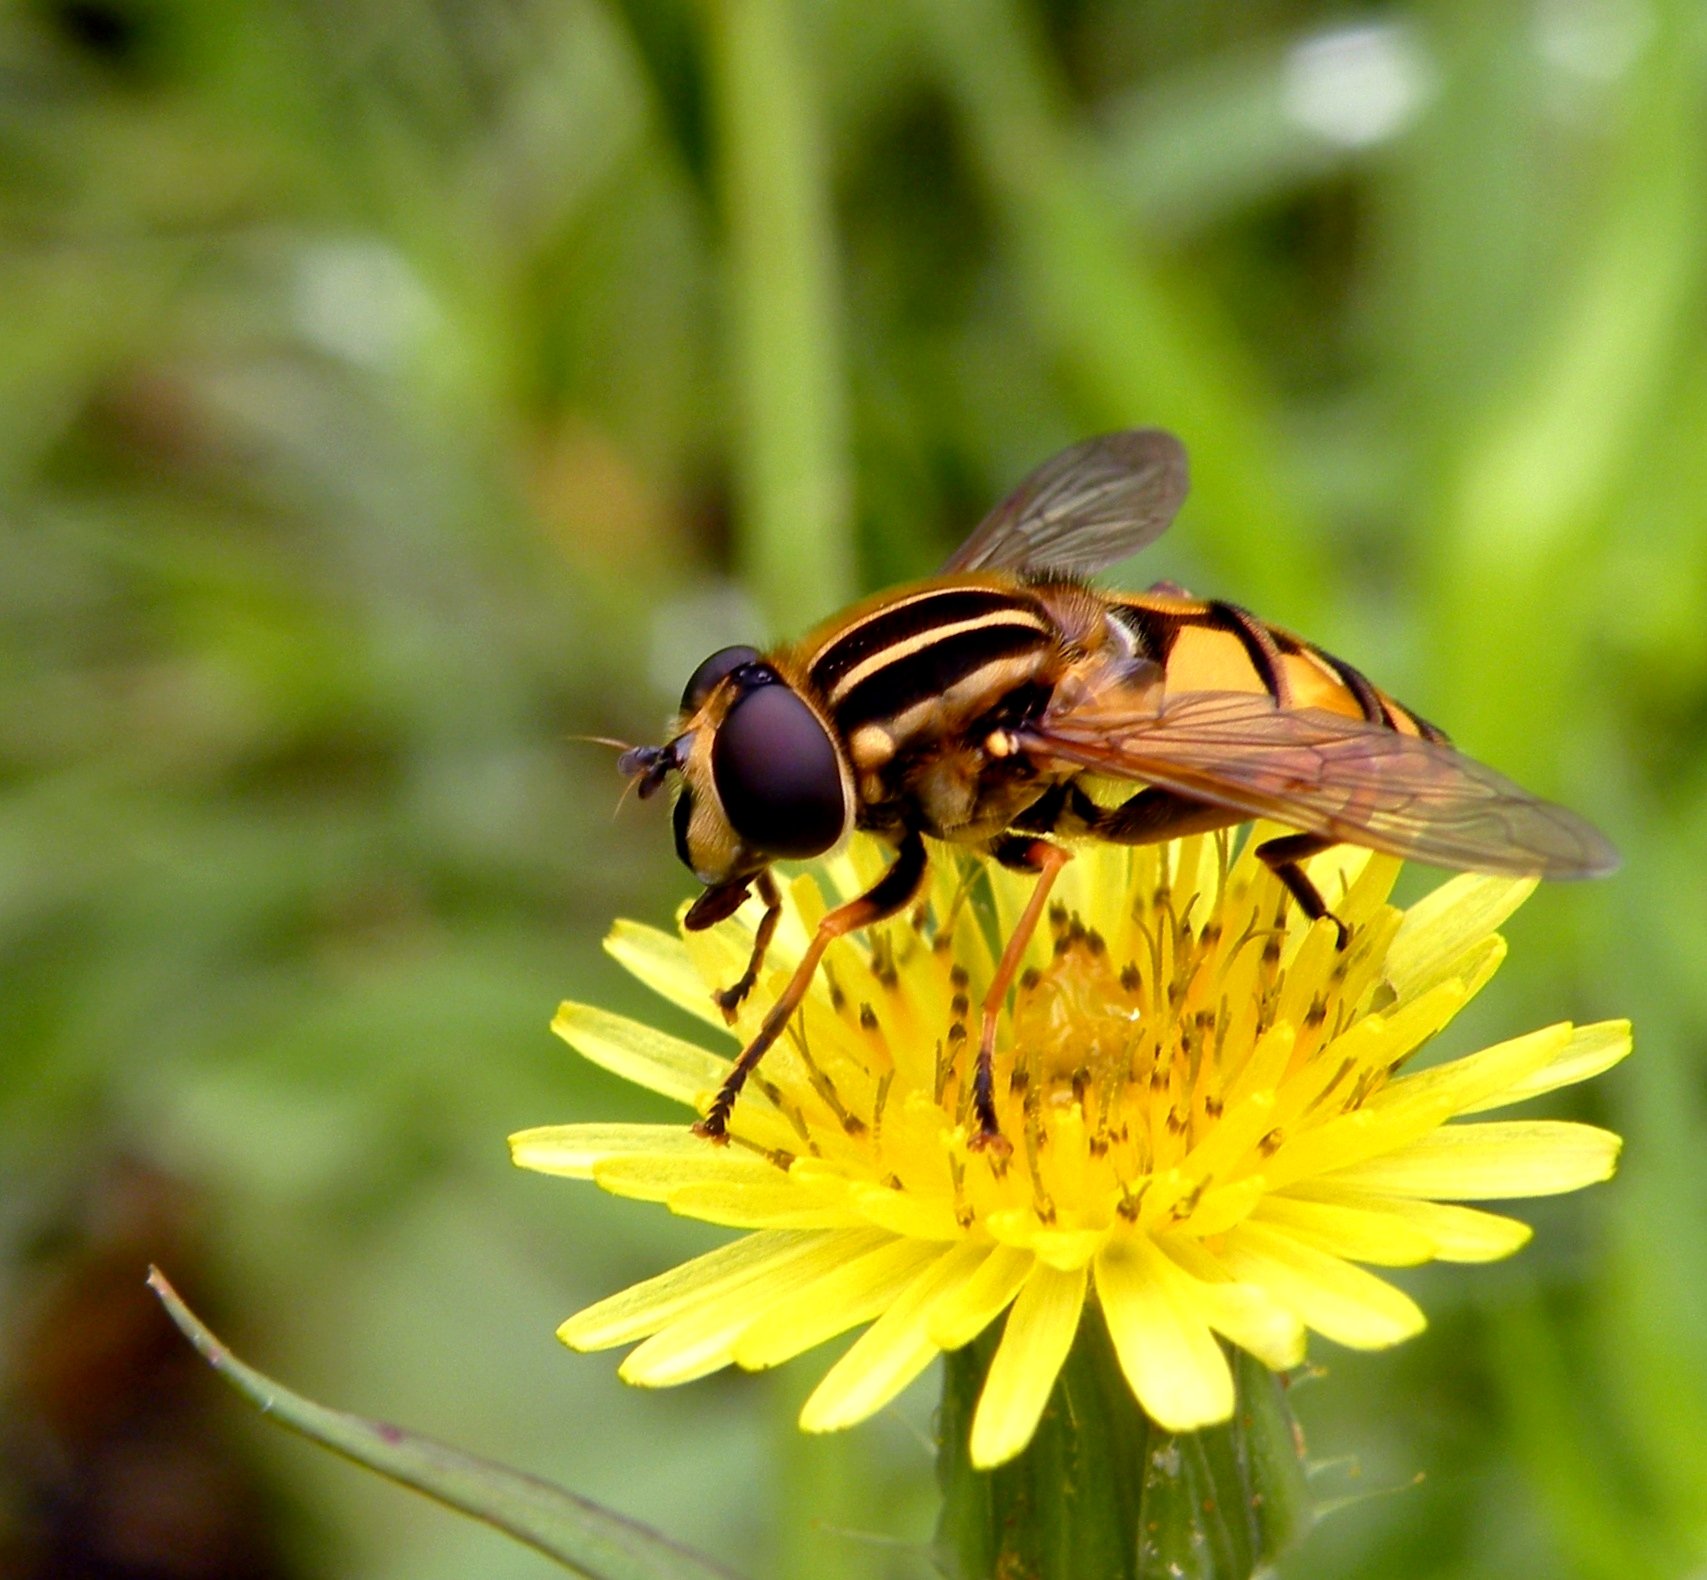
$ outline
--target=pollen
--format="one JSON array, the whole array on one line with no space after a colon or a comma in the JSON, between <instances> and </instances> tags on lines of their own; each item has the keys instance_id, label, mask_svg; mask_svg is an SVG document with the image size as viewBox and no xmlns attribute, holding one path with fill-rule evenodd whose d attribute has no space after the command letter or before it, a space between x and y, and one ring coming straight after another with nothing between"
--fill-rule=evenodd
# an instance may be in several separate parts
<instances>
[{"instance_id":1,"label":"pollen","mask_svg":"<svg viewBox=\"0 0 1707 1580\"><path fill-rule=\"evenodd\" d=\"M996 1465L1028 1442L1087 1299L1099 1302L1134 1395L1159 1425L1181 1432L1227 1419L1234 1397L1223 1340L1282 1370L1302 1361L1308 1332L1359 1349L1396 1344L1425 1325L1415 1301L1369 1265L1491 1260L1519 1250L1531 1232L1521 1221L1468 1203L1570 1191L1611 1174L1619 1141L1593 1126L1544 1119L1463 1121L1601 1072L1629 1051L1627 1023L1557 1024L1442 1063L1429 1046L1504 959L1498 928L1534 887L1532 880L1460 876L1404 912L1388 902L1398 862L1345 848L1314 859L1309 874L1351 934L1343 950L1333 921L1308 922L1252 851L1272 830L1256 829L1238 849L1223 835L1135 849L1085 845L1065 869L997 1023L994 1102L1008 1151L978 1147L971 1089L980 1010L998 955L1030 893L1025 877L939 851L925 904L832 948L799 1014L733 1112L730 1148L712 1148L681 1126L586 1123L546 1126L511 1138L515 1160L743 1232L726 1245L578 1313L559 1332L577 1350L634 1343L621 1375L648 1387L682 1382L728 1365L764 1368L869 1322L804 1406L802 1427L824 1431L869 1417L944 1351L1001 1322L1004 1333L971 1429L974 1462ZM756 1028L827 908L869 885L883 854L860 844L792 880L767 971L729 1028L711 995L741 973L753 936L746 912L717 930L675 936L619 922L608 947L633 974L739 1048ZM702 1112L729 1066L726 1057L599 1009L565 1004L555 1029L592 1062Z\"/></svg>"}]
</instances>

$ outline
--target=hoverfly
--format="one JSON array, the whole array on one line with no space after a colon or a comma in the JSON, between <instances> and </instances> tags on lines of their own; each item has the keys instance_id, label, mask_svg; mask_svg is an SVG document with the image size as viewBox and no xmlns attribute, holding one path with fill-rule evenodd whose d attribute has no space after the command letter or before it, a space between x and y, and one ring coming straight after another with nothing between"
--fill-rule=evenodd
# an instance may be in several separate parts
<instances>
[{"instance_id":1,"label":"hoverfly","mask_svg":"<svg viewBox=\"0 0 1707 1580\"><path fill-rule=\"evenodd\" d=\"M1452 749L1443 733L1379 689L1348 663L1228 602L1199 599L1166 582L1140 594L1094 590L1084 578L1156 541L1168 527L1188 491L1185 449L1163 430L1129 430L1090 439L1046 461L977 527L934 578L880 594L832 618L800 641L767 651L727 646L704 660L688 680L669 741L626 751L619 765L647 797L678 774L673 822L677 854L705 887L684 922L701 930L731 915L754 887L765 908L746 971L718 1000L729 1017L754 985L781 910L772 862L825 855L858 827L894 846L894 862L869 891L825 915L792 977L727 1076L696 1131L719 1142L744 1081L789 1022L832 940L900 912L918 892L927 867L926 836L971 847L1037 879L983 1001L973 1095L980 1145L1002 1147L991 1088L996 1019L1068 850L1047 836L1146 844L1269 817L1298 831L1265 841L1257 852L1312 920L1332 916L1301 862L1340 841L1460 870L1570 878L1608 873L1618 856L1593 826ZM1112 807L1088 793L1091 779L1139 786Z\"/></svg>"}]
</instances>

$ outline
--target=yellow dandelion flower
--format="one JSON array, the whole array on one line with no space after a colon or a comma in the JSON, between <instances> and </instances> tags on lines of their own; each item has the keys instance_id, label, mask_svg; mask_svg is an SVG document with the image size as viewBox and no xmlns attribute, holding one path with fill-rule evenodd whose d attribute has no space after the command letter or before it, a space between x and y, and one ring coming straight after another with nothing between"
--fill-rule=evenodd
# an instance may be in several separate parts
<instances>
[{"instance_id":1,"label":"yellow dandelion flower","mask_svg":"<svg viewBox=\"0 0 1707 1580\"><path fill-rule=\"evenodd\" d=\"M751 1233L570 1317L559 1337L581 1351L634 1343L620 1375L642 1386L676 1385L729 1365L769 1368L860 1324L871 1323L807 1399L800 1424L811 1432L848 1426L875 1413L944 1351L961 1347L1007 1313L970 1431L972 1463L992 1467L1026 1447L1093 1296L1135 1397L1158 1426L1183 1433L1229 1419L1236 1397L1224 1339L1278 1370L1302 1360L1307 1330L1358 1349L1394 1345L1426 1321L1409 1295L1363 1267L1492 1260L1515 1252L1531 1235L1522 1222L1462 1203L1567 1192L1612 1174L1619 1138L1587 1124L1542 1120L1449 1121L1526 1100L1609 1068L1631 1047L1627 1022L1550 1026L1445 1064L1410 1071L1412 1058L1490 978L1506 952L1497 928L1534 888L1532 880L1462 875L1403 912L1387 903L1399 862L1346 847L1315 860L1311 874L1353 933L1343 952L1330 922L1307 923L1254 853L1260 828L1233 859L1224 836L1147 847L1083 846L1065 870L999 1029L997 1107L1012 1157L974 1149L970 1083L979 1005L995 954L954 862L939 860L928 896L908 915L833 945L800 1013L735 1106L729 1147L711 1146L683 1125L573 1124L530 1129L511 1138L515 1162ZM619 922L607 947L640 980L719 1031L745 1042L829 905L861 891L880 858L862 845L793 879L766 981L728 1028L710 995L742 972L753 935L741 921L679 937ZM703 1113L728 1061L631 1019L566 1003L554 1028L588 1060ZM1031 885L991 866L996 929L1012 927Z\"/></svg>"}]
</instances>

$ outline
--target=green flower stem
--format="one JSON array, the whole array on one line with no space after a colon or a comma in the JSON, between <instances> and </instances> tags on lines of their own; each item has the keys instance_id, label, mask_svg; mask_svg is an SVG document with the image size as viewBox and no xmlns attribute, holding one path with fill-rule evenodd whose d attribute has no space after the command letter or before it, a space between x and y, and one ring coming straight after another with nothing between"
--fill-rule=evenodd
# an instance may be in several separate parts
<instances>
[{"instance_id":1,"label":"green flower stem","mask_svg":"<svg viewBox=\"0 0 1707 1580\"><path fill-rule=\"evenodd\" d=\"M972 1469L966 1454L972 1418L997 1338L992 1333L946 1358L938 1468L944 1497L938 1530L939 1557L946 1572L960 1580L1012 1574L1043 1580L1164 1580L1248 1580L1278 1555L1309 1523L1310 1507L1294 1425L1280 1380L1243 1352L1232 1352L1239 1407L1227 1425L1189 1434L1167 1433L1146 1420L1122 1374L1099 1309L1090 1305L1032 1442L1018 1458L987 1473Z\"/></svg>"}]
</instances>

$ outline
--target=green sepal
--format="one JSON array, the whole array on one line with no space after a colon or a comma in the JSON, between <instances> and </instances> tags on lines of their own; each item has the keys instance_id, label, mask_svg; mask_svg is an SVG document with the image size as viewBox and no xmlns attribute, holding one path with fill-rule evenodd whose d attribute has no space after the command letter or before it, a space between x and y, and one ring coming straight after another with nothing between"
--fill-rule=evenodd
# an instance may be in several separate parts
<instances>
[{"instance_id":1,"label":"green sepal","mask_svg":"<svg viewBox=\"0 0 1707 1580\"><path fill-rule=\"evenodd\" d=\"M1030 1446L1015 1459L988 1472L973 1470L967 1457L971 1420L998 1337L992 1331L946 1359L938 1469L943 1498L937 1536L939 1565L956 1580L1013 1574L1040 1580L1251 1580L1308 1527L1310 1506L1297 1433L1280 1379L1243 1351L1231 1351L1238 1403L1231 1422L1195 1433L1171 1434L1148 1422L1120 1370L1100 1309L1090 1304Z\"/></svg>"}]
</instances>

